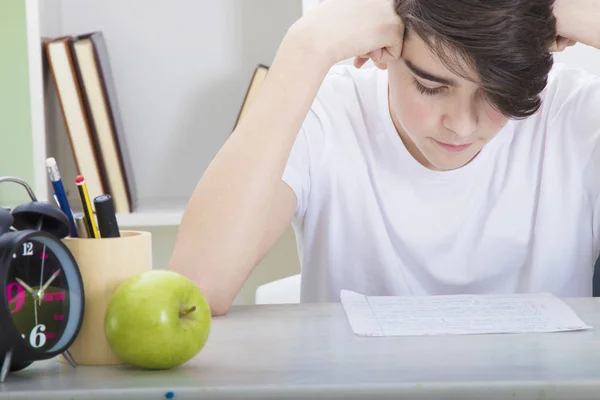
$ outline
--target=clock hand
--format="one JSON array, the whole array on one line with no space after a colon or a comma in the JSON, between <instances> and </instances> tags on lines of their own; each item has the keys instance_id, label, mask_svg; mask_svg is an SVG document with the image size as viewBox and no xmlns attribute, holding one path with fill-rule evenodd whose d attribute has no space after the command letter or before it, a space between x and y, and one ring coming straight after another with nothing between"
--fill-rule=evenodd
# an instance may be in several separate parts
<instances>
[{"instance_id":1,"label":"clock hand","mask_svg":"<svg viewBox=\"0 0 600 400\"><path fill-rule=\"evenodd\" d=\"M16 281L28 292L33 294L34 290L32 288L19 278L15 278Z\"/></svg>"},{"instance_id":2,"label":"clock hand","mask_svg":"<svg viewBox=\"0 0 600 400\"><path fill-rule=\"evenodd\" d=\"M42 262L40 274L40 285L38 286L42 287L43 283L44 266L46 257L45 258L45 253L46 245L43 246L42 255ZM41 295L38 299L39 305L41 305ZM43 289L40 289L40 291L43 291Z\"/></svg>"},{"instance_id":3,"label":"clock hand","mask_svg":"<svg viewBox=\"0 0 600 400\"><path fill-rule=\"evenodd\" d=\"M42 291L42 292L46 290L53 280L59 275L60 271L61 270L57 270L41 288L40 290Z\"/></svg>"},{"instance_id":4,"label":"clock hand","mask_svg":"<svg viewBox=\"0 0 600 400\"><path fill-rule=\"evenodd\" d=\"M34 298L34 308L35 322L35 326L39 325L38 324L38 318L37 307L37 303Z\"/></svg>"},{"instance_id":5,"label":"clock hand","mask_svg":"<svg viewBox=\"0 0 600 400\"><path fill-rule=\"evenodd\" d=\"M36 298L36 294L33 289L22 280L19 278L15 278L16 281L27 291L32 294L34 306L34 312L35 324L37 327L38 323L37 306Z\"/></svg>"},{"instance_id":6,"label":"clock hand","mask_svg":"<svg viewBox=\"0 0 600 400\"><path fill-rule=\"evenodd\" d=\"M46 252L46 244L42 249L42 267L40 271L40 293L41 295L44 290L42 287L42 285L44 281L44 265L46 262L46 256L45 258ZM38 296L38 301L39 305L42 305L42 296Z\"/></svg>"}]
</instances>

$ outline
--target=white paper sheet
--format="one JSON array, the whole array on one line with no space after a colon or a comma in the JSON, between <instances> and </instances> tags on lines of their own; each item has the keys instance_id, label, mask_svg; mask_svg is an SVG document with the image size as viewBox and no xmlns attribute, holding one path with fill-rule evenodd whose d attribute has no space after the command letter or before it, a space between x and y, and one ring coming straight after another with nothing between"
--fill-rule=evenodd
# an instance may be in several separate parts
<instances>
[{"instance_id":1,"label":"white paper sheet","mask_svg":"<svg viewBox=\"0 0 600 400\"><path fill-rule=\"evenodd\" d=\"M384 296L367 296L347 290L341 290L341 300L354 334L362 336L397 336L481 334L496 333L533 333L567 331L590 329L593 328L585 324L565 302L549 293L506 295L455 295L406 297Z\"/></svg>"}]
</instances>

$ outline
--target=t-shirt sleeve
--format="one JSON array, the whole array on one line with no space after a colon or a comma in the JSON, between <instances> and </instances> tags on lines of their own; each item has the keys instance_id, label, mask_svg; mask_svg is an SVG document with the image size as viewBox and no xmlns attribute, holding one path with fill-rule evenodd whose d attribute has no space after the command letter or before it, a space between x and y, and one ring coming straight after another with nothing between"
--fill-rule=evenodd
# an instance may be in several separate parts
<instances>
[{"instance_id":1,"label":"t-shirt sleeve","mask_svg":"<svg viewBox=\"0 0 600 400\"><path fill-rule=\"evenodd\" d=\"M600 76L572 68L563 67L555 78L555 83L551 86L552 96L551 117L549 121L549 129L557 129L565 133L564 142L565 152L569 154L568 163L564 168L575 168L581 175L583 189L587 192L589 202L593 207L593 228L596 239L600 236Z\"/></svg>"},{"instance_id":2,"label":"t-shirt sleeve","mask_svg":"<svg viewBox=\"0 0 600 400\"><path fill-rule=\"evenodd\" d=\"M325 143L325 129L322 122L323 115L318 100L316 100L308 113L298 133L291 151L281 179L295 192L297 199L297 206L295 214L295 219L302 218L305 214L312 186L316 180L324 151Z\"/></svg>"},{"instance_id":3,"label":"t-shirt sleeve","mask_svg":"<svg viewBox=\"0 0 600 400\"><path fill-rule=\"evenodd\" d=\"M567 100L569 110L567 118L571 119L572 134L579 135L582 142L578 144L580 151L582 166L582 182L585 190L587 190L591 204L593 204L593 228L594 236L597 240L600 235L600 116L600 78L593 78L585 86L581 88L580 93Z\"/></svg>"},{"instance_id":4,"label":"t-shirt sleeve","mask_svg":"<svg viewBox=\"0 0 600 400\"><path fill-rule=\"evenodd\" d=\"M584 126L590 130L590 154L584 168L583 175L584 185L589 188L590 194L590 200L594 206L594 215L593 222L594 236L596 239L600 238L600 85L598 85L593 93L589 94L590 102L587 108L592 115Z\"/></svg>"}]
</instances>

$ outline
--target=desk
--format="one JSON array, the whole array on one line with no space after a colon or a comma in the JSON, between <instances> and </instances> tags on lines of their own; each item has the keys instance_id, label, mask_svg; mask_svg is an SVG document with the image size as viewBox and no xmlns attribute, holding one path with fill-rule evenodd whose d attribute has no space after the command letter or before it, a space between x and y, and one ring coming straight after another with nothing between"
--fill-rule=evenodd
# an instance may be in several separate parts
<instances>
[{"instance_id":1,"label":"desk","mask_svg":"<svg viewBox=\"0 0 600 400\"><path fill-rule=\"evenodd\" d=\"M599 329L578 332L526 335L521 334L472 336L367 338L356 337L351 330L341 304L315 304L240 306L232 308L228 315L215 318L211 335L206 346L195 359L176 369L165 371L141 371L126 366L108 367L78 367L74 369L55 360L38 363L9 377L0 387L0 399L111 399L116 398L139 399L165 399L166 392L173 392L175 400L196 398L253 399L310 398L378 399L376 398L435 399L596 399L600 399L600 299L567 299L583 321Z\"/></svg>"}]
</instances>

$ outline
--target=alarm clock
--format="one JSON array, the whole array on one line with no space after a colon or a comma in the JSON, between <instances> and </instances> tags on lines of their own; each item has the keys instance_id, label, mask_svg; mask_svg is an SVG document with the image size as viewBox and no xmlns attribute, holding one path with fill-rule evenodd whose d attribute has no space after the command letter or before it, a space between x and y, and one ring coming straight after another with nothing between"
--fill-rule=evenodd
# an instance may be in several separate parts
<instances>
[{"instance_id":1,"label":"alarm clock","mask_svg":"<svg viewBox=\"0 0 600 400\"><path fill-rule=\"evenodd\" d=\"M61 240L69 234L69 222L67 216L60 209L45 202L39 202L26 182L14 177L0 177L0 182L12 181L25 187L32 201L16 207L11 211L0 207L0 382L4 381L8 372L20 371L36 361L49 359L62 354L72 367L76 366L68 350L80 330L84 312L84 290L79 268L72 254Z\"/></svg>"}]
</instances>

